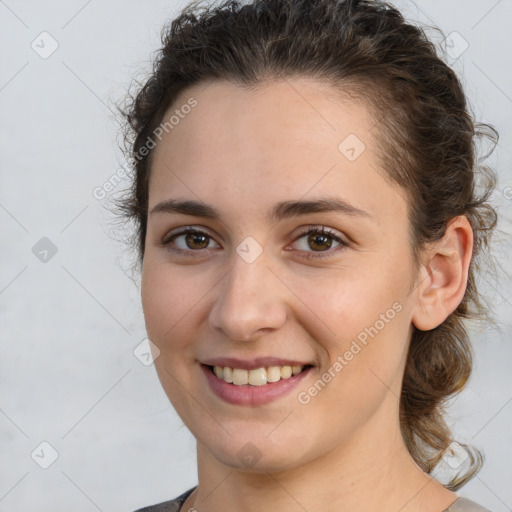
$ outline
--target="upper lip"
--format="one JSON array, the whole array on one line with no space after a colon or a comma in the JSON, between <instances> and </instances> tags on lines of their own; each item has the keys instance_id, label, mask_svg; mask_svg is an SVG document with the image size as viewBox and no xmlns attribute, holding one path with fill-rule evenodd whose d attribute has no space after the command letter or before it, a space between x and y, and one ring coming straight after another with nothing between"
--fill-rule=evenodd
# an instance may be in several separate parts
<instances>
[{"instance_id":1,"label":"upper lip","mask_svg":"<svg viewBox=\"0 0 512 512\"><path fill-rule=\"evenodd\" d=\"M236 358L226 357L221 357L219 358L214 358L202 360L201 363L206 365L245 369L250 370L264 367L279 366L303 366L312 365L312 363L288 359L273 357L259 357L248 360L244 360Z\"/></svg>"}]
</instances>

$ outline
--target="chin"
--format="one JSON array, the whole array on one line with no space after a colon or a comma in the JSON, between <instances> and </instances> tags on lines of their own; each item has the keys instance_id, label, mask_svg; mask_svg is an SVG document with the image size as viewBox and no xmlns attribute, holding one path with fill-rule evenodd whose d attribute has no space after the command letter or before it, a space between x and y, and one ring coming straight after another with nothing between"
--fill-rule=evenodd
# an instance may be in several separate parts
<instances>
[{"instance_id":1,"label":"chin","mask_svg":"<svg viewBox=\"0 0 512 512\"><path fill-rule=\"evenodd\" d=\"M205 436L202 440L199 432L193 434L199 442L209 453L217 461L230 468L255 474L259 473L264 474L270 472L274 473L289 470L308 462L307 452L311 447L305 445L304 440L305 436L300 437L303 441L299 444L292 436L287 436L285 432L273 439L268 434L273 430L266 425L261 425L260 432L251 425L251 432L244 432L243 427L239 426L237 431L232 423L226 430L237 432L231 436L217 425L217 435L212 436L211 430L204 432ZM297 451L300 446L301 452Z\"/></svg>"},{"instance_id":2,"label":"chin","mask_svg":"<svg viewBox=\"0 0 512 512\"><path fill-rule=\"evenodd\" d=\"M290 452L269 452L268 450L262 451L249 441L240 450L228 453L223 450L216 450L213 454L217 460L226 466L239 471L254 474L260 474L277 473L289 470L301 464L300 460L296 457L290 459L285 457L290 457Z\"/></svg>"}]
</instances>

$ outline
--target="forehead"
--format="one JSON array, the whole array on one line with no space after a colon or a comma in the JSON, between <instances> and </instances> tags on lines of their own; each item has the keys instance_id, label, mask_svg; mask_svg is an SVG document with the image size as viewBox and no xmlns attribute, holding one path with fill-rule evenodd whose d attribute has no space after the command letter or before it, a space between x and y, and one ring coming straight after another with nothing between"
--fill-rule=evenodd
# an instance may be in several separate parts
<instances>
[{"instance_id":1,"label":"forehead","mask_svg":"<svg viewBox=\"0 0 512 512\"><path fill-rule=\"evenodd\" d=\"M223 157L216 150L220 143L230 153L257 149L260 155L278 149L275 156L280 155L291 146L295 152L300 151L300 146L305 146L309 150L338 150L338 145L347 135L352 134L371 145L375 123L363 102L352 99L342 92L325 83L305 78L285 79L247 88L229 82L219 81L198 84L183 91L164 116L163 122L174 117L174 125L167 135L167 147L187 145L194 145L195 150L188 158L200 158L207 153L215 152L218 160ZM195 100L196 106L185 109L191 99ZM182 109L190 111L177 117Z\"/></svg>"},{"instance_id":2,"label":"forehead","mask_svg":"<svg viewBox=\"0 0 512 512\"><path fill-rule=\"evenodd\" d=\"M375 194L390 186L375 154L375 121L363 103L352 99L324 83L303 78L269 83L248 90L226 81L199 84L184 91L164 116L163 123L173 115L180 120L163 137L154 150L149 193L149 207L169 197L181 197L206 199L224 197L224 203L247 209L265 203L266 208L280 200L333 195L348 199L372 210ZM196 105L191 109L182 107L194 101Z\"/></svg>"}]
</instances>

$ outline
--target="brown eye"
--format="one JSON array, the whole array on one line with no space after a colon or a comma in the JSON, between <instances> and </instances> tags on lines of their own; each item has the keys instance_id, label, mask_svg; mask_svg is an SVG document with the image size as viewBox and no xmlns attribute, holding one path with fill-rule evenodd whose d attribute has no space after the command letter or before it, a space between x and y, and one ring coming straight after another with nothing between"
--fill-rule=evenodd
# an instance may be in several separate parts
<instances>
[{"instance_id":1,"label":"brown eye","mask_svg":"<svg viewBox=\"0 0 512 512\"><path fill-rule=\"evenodd\" d=\"M310 227L296 238L295 242L298 243L300 252L307 253L303 256L306 258L316 258L329 257L344 249L349 245L336 233L331 231L323 227ZM336 245L333 247L333 240Z\"/></svg>"},{"instance_id":2,"label":"brown eye","mask_svg":"<svg viewBox=\"0 0 512 512\"><path fill-rule=\"evenodd\" d=\"M323 234L310 234L308 237L308 244L316 250L323 250L331 248L332 242L331 237L322 233Z\"/></svg>"},{"instance_id":3,"label":"brown eye","mask_svg":"<svg viewBox=\"0 0 512 512\"><path fill-rule=\"evenodd\" d=\"M165 238L161 243L161 245L167 248L171 251L181 254L205 253L210 243L213 239L208 233L194 228L188 227L188 228Z\"/></svg>"},{"instance_id":4,"label":"brown eye","mask_svg":"<svg viewBox=\"0 0 512 512\"><path fill-rule=\"evenodd\" d=\"M207 247L209 242L209 236L199 232L193 232L185 234L185 242L190 249L203 249Z\"/></svg>"}]
</instances>

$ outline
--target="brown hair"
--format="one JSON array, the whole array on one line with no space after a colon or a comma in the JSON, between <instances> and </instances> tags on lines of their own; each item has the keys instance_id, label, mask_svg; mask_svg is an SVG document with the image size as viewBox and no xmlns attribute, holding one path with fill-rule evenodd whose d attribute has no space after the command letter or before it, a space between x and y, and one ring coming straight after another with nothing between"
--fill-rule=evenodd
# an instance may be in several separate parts
<instances>
[{"instance_id":1,"label":"brown hair","mask_svg":"<svg viewBox=\"0 0 512 512\"><path fill-rule=\"evenodd\" d=\"M471 116L461 84L453 70L443 61L422 28L409 24L393 6L385 2L364 0L256 0L245 5L236 0L227 0L216 6L197 7L197 2L190 3L162 34L162 44L151 75L121 111L126 120L125 147L133 167L133 183L126 196L117 202L121 215L135 222L136 229L130 244L136 244L139 264L143 262L147 219L151 151L148 143L163 120L163 115L185 89L201 81L228 80L243 87L252 87L282 77L304 76L322 80L364 102L372 110L376 122L380 157L390 179L406 189L410 206L411 245L416 265L420 251L426 244L441 239L450 220L459 215L467 216L474 231L474 249L465 296L459 306L441 325L429 331L413 331L403 382L400 406L401 431L407 447L417 464L430 474L452 442L452 435L444 419L445 402L464 388L472 370L472 349L462 319L484 318L486 312L475 284L475 274L496 222L496 213L488 201L496 180L494 172L477 158L477 141L485 136L496 145L499 135L492 126L475 122ZM457 490L480 469L483 459L479 451L462 444L469 455L469 468L444 485L451 490Z\"/></svg>"}]
</instances>

